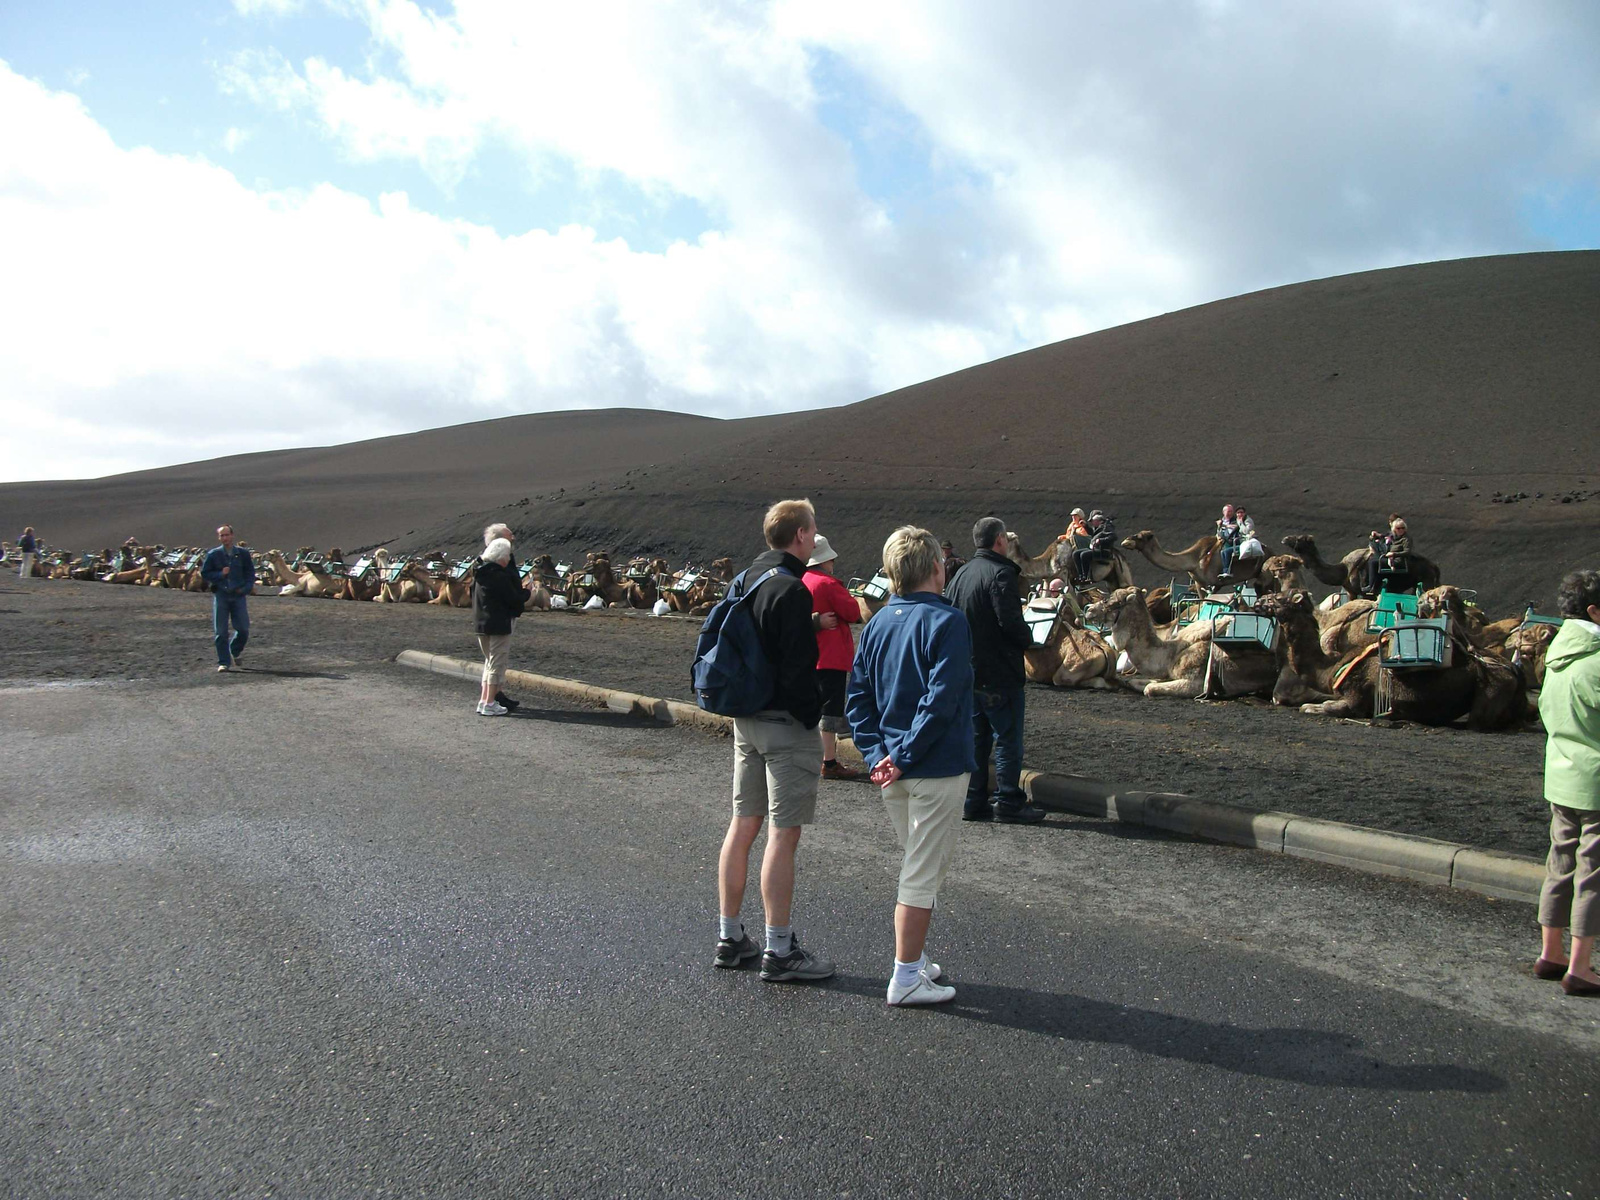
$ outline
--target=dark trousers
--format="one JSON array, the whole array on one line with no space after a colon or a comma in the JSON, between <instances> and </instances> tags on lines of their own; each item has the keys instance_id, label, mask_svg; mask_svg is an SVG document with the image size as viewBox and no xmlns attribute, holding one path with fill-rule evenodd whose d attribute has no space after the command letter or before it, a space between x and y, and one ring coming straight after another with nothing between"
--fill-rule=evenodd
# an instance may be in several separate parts
<instances>
[{"instance_id":1,"label":"dark trousers","mask_svg":"<svg viewBox=\"0 0 1600 1200\"><path fill-rule=\"evenodd\" d=\"M968 807L988 803L988 761L993 751L997 786L995 801L1000 806L1013 808L1026 803L1026 796L1020 785L1022 763L1025 691L1021 685L1010 688L975 689L973 717L974 747L977 766L969 782L966 800Z\"/></svg>"},{"instance_id":2,"label":"dark trousers","mask_svg":"<svg viewBox=\"0 0 1600 1200\"><path fill-rule=\"evenodd\" d=\"M249 620L245 595L229 596L219 592L213 594L214 643L219 665L228 666L232 664L232 657L242 652L248 640ZM235 632L230 643L228 632L230 619Z\"/></svg>"}]
</instances>

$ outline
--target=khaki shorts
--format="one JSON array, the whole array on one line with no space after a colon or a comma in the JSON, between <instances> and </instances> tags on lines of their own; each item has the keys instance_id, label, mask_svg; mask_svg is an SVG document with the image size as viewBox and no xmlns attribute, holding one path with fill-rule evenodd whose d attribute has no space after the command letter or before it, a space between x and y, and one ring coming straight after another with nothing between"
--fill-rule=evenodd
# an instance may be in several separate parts
<instances>
[{"instance_id":1,"label":"khaki shorts","mask_svg":"<svg viewBox=\"0 0 1600 1200\"><path fill-rule=\"evenodd\" d=\"M932 778L902 778L882 789L882 799L900 845L904 848L898 891L898 903L917 908L933 908L940 886L952 860L970 774Z\"/></svg>"},{"instance_id":2,"label":"khaki shorts","mask_svg":"<svg viewBox=\"0 0 1600 1200\"><path fill-rule=\"evenodd\" d=\"M813 823L822 759L820 731L806 728L789 713L768 711L734 720L733 810L737 817L771 817L773 827L784 828Z\"/></svg>"},{"instance_id":3,"label":"khaki shorts","mask_svg":"<svg viewBox=\"0 0 1600 1200\"><path fill-rule=\"evenodd\" d=\"M509 660L509 648L511 637L510 633L499 635L476 635L485 660L482 676L483 682L492 685L498 690L503 684Z\"/></svg>"}]
</instances>

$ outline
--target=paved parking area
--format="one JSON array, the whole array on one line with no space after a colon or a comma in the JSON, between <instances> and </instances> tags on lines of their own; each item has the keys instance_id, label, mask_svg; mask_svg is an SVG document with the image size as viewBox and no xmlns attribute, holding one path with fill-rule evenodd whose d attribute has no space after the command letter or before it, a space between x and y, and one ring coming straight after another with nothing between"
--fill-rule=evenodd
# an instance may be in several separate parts
<instances>
[{"instance_id":1,"label":"paved parking area","mask_svg":"<svg viewBox=\"0 0 1600 1200\"><path fill-rule=\"evenodd\" d=\"M883 1006L896 857L871 788L830 783L803 850L796 920L803 940L842 963L830 986L786 987L711 969L715 848L726 819L727 741L534 699L518 719L474 718L471 684L386 667L274 668L268 646L250 673L197 677L193 685L0 688L0 1034L9 1060L0 1173L17 1196L423 1195L1592 1196L1600 1004L1571 1000L1525 973L1535 946L1531 909L1073 818L1034 829L967 827L930 945L960 993L949 1010L901 1012Z\"/></svg>"}]
</instances>

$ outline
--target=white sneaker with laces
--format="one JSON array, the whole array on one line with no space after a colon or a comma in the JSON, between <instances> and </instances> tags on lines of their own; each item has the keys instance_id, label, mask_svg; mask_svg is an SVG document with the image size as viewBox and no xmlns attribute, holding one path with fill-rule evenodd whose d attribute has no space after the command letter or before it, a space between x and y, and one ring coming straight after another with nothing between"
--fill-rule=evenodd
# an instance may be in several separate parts
<instances>
[{"instance_id":1,"label":"white sneaker with laces","mask_svg":"<svg viewBox=\"0 0 1600 1200\"><path fill-rule=\"evenodd\" d=\"M941 986L934 981L936 977L929 973L937 969L936 964L930 964L918 973L916 982L909 987L904 987L891 980L887 990L887 1004L893 1006L931 1005L950 1001L955 997L956 989L952 986Z\"/></svg>"},{"instance_id":2,"label":"white sneaker with laces","mask_svg":"<svg viewBox=\"0 0 1600 1200\"><path fill-rule=\"evenodd\" d=\"M504 706L492 701L487 703L480 703L476 710L479 715L490 716L505 716L508 711Z\"/></svg>"}]
</instances>

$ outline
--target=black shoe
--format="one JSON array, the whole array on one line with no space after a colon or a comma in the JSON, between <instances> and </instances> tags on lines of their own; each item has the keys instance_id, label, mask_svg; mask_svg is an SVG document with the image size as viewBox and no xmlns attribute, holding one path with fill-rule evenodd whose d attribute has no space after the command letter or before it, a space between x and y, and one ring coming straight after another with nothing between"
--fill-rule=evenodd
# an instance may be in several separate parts
<instances>
[{"instance_id":1,"label":"black shoe","mask_svg":"<svg viewBox=\"0 0 1600 1200\"><path fill-rule=\"evenodd\" d=\"M737 968L750 959L757 957L762 953L761 948L745 933L739 939L719 938L717 944L713 965L720 968Z\"/></svg>"},{"instance_id":2,"label":"black shoe","mask_svg":"<svg viewBox=\"0 0 1600 1200\"><path fill-rule=\"evenodd\" d=\"M503 691L498 691L494 697L495 701L507 709L508 712L515 712L520 706L520 702L507 697Z\"/></svg>"},{"instance_id":3,"label":"black shoe","mask_svg":"<svg viewBox=\"0 0 1600 1200\"><path fill-rule=\"evenodd\" d=\"M773 982L822 980L832 976L837 968L833 962L821 959L800 947L797 940L792 940L790 954L779 956L768 950L763 953L760 976L763 981Z\"/></svg>"},{"instance_id":4,"label":"black shoe","mask_svg":"<svg viewBox=\"0 0 1600 1200\"><path fill-rule=\"evenodd\" d=\"M992 820L995 814L993 806L987 802L976 804L969 802L964 805L963 820L984 822Z\"/></svg>"},{"instance_id":5,"label":"black shoe","mask_svg":"<svg viewBox=\"0 0 1600 1200\"><path fill-rule=\"evenodd\" d=\"M1029 803L1023 803L1016 805L995 805L995 819L1001 823L1030 824L1040 823L1046 816L1046 810Z\"/></svg>"}]
</instances>

